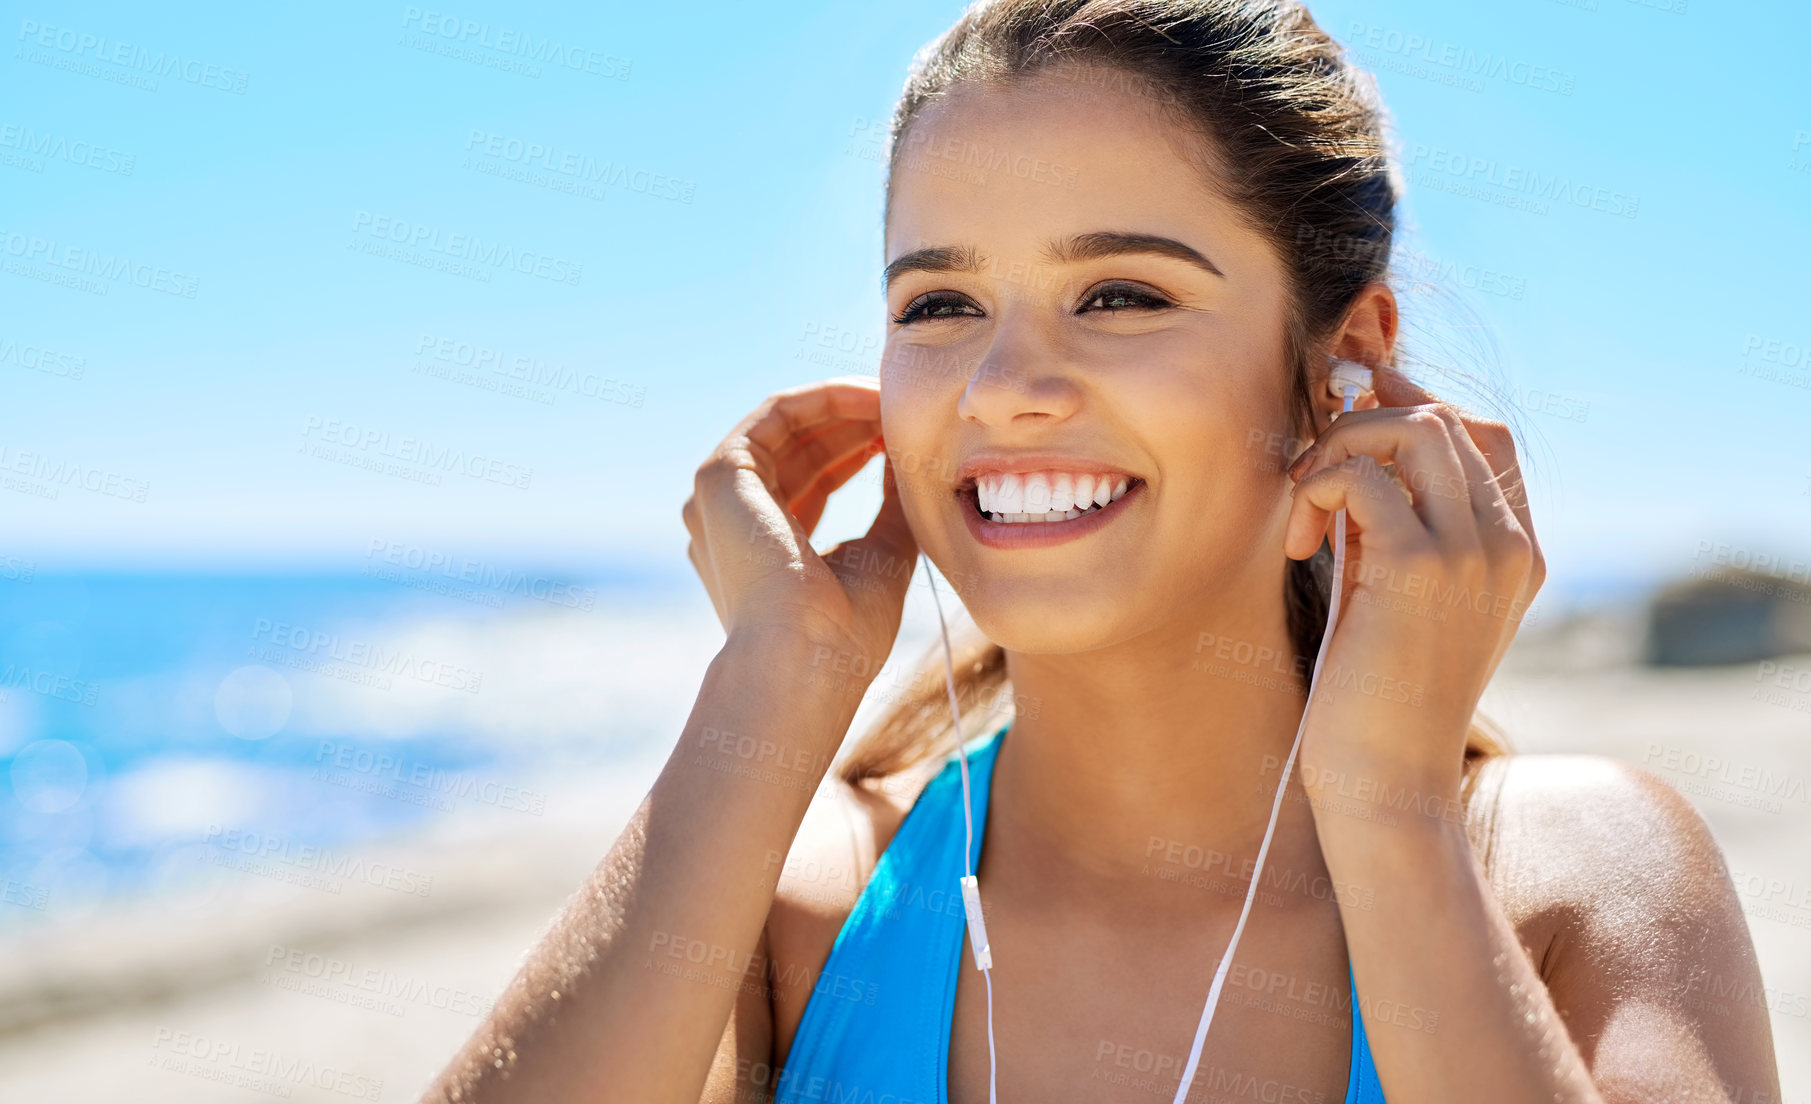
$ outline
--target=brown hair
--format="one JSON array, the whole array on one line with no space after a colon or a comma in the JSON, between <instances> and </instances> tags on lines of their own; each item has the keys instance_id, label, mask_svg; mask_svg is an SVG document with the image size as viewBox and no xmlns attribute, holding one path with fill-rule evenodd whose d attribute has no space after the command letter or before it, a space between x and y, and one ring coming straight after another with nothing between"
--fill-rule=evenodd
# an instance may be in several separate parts
<instances>
[{"instance_id":1,"label":"brown hair","mask_svg":"<svg viewBox=\"0 0 1811 1104\"><path fill-rule=\"evenodd\" d=\"M1348 63L1341 48L1296 0L980 0L916 59L891 121L889 184L922 109L961 83L1009 84L1037 74L1063 79L1057 94L1085 95L1104 87L1144 97L1197 140L1188 147L1202 171L1285 262L1293 300L1284 343L1292 375L1292 416L1305 437L1312 434L1310 354L1335 333L1362 288L1388 277L1397 192L1384 141L1385 114L1370 77ZM954 732L938 641L887 710L840 761L838 776L851 783L893 775L980 732ZM1013 709L1004 650L972 629L952 636L952 661L963 718L993 726ZM1325 543L1315 557L1289 565L1285 596L1290 636L1299 657L1316 653L1327 619L1333 559ZM1511 751L1499 731L1475 715L1466 739L1466 764Z\"/></svg>"}]
</instances>

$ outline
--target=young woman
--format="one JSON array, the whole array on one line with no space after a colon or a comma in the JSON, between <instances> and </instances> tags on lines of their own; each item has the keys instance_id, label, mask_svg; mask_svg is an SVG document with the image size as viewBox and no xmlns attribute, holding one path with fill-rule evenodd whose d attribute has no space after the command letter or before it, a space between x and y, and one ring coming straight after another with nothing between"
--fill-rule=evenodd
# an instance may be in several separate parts
<instances>
[{"instance_id":1,"label":"young woman","mask_svg":"<svg viewBox=\"0 0 1811 1104\"><path fill-rule=\"evenodd\" d=\"M763 402L702 465L683 513L693 562L727 631L673 755L628 827L429 1095L446 1101L988 1101L1094 1101L1169 1100L1188 1072L1190 1099L1327 1103L1777 1101L1768 1016L1748 931L1716 844L1687 802L1640 769L1586 756L1512 756L1474 720L1474 707L1544 575L1510 435L1392 372L1399 322L1386 270L1397 199L1372 88L1298 4L1279 0L999 0L976 5L916 65L896 114L885 227L887 336L881 376L794 387ZM920 551L956 584L980 634L957 649L959 735L938 652L926 681L876 685ZM884 448L884 504L867 535L818 556L809 541L828 496ZM1188 1061L1215 970L1232 938L1304 709L1308 713L1253 905L1197 1058ZM1342 605L1309 710L1308 680L1328 616L1331 517L1348 516ZM980 884L993 969L977 972L958 889L965 845ZM1334 357L1376 368L1374 389L1347 415L1325 386ZM892 711L831 769L864 691L894 694ZM957 739L967 742L974 839L965 834Z\"/></svg>"}]
</instances>

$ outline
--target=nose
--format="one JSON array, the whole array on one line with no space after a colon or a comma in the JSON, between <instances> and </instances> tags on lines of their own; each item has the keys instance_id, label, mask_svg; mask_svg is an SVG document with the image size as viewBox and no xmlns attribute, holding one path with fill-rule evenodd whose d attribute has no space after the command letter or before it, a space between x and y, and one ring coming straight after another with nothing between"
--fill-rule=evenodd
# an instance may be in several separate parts
<instances>
[{"instance_id":1,"label":"nose","mask_svg":"<svg viewBox=\"0 0 1811 1104\"><path fill-rule=\"evenodd\" d=\"M1081 389L1066 358L1053 349L1040 346L1026 334L1014 335L999 330L978 366L971 372L958 401L957 412L962 419L997 428L1040 422L1058 422L1071 416L1080 405Z\"/></svg>"}]
</instances>

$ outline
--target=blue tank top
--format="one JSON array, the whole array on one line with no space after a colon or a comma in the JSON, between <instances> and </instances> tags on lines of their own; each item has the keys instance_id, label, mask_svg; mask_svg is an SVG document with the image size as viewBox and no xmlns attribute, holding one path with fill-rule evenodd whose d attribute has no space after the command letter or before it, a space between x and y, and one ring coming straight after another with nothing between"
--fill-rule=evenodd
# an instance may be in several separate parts
<instances>
[{"instance_id":1,"label":"blue tank top","mask_svg":"<svg viewBox=\"0 0 1811 1104\"><path fill-rule=\"evenodd\" d=\"M961 896L963 824L959 767L953 752L941 771L921 792L885 850L836 939L806 1007L776 1088L775 1104L821 1104L825 1101L886 1101L890 1104L948 1104L949 1044L959 970L974 967L963 951L966 923ZM1368 1046L1350 968L1352 1038L1350 1071L1344 1104L1386 1104ZM969 744L968 754L974 807L973 869L979 868L993 764L1006 726Z\"/></svg>"}]
</instances>

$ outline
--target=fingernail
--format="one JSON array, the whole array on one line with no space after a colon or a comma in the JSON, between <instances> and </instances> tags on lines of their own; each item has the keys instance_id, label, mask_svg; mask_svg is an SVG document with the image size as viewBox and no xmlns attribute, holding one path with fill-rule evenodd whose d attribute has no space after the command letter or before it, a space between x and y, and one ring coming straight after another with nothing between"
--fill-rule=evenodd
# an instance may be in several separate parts
<instances>
[{"instance_id":1,"label":"fingernail","mask_svg":"<svg viewBox=\"0 0 1811 1104\"><path fill-rule=\"evenodd\" d=\"M1287 473L1292 482L1299 481L1301 475L1311 464L1314 458L1319 452L1319 444L1309 446L1290 466Z\"/></svg>"}]
</instances>

